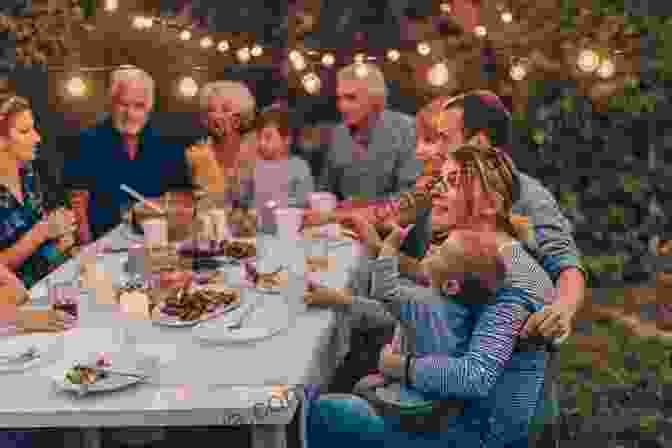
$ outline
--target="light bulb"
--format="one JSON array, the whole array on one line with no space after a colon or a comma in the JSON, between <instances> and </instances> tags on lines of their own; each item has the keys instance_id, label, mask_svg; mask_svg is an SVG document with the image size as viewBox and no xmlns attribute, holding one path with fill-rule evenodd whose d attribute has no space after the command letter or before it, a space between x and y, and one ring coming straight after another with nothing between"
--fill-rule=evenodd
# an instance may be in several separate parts
<instances>
[{"instance_id":1,"label":"light bulb","mask_svg":"<svg viewBox=\"0 0 672 448\"><path fill-rule=\"evenodd\" d=\"M600 65L597 70L597 75L601 78L605 79L609 78L613 76L615 72L615 65L611 59L604 59Z\"/></svg>"},{"instance_id":2,"label":"light bulb","mask_svg":"<svg viewBox=\"0 0 672 448\"><path fill-rule=\"evenodd\" d=\"M485 26L480 25L475 27L474 32L477 36L482 38L486 36L487 34L487 30Z\"/></svg>"},{"instance_id":3,"label":"light bulb","mask_svg":"<svg viewBox=\"0 0 672 448\"><path fill-rule=\"evenodd\" d=\"M118 0L106 0L105 3L105 8L104 6L105 11L112 12L117 10L119 5L118 4Z\"/></svg>"},{"instance_id":4,"label":"light bulb","mask_svg":"<svg viewBox=\"0 0 672 448\"><path fill-rule=\"evenodd\" d=\"M87 86L84 80L80 77L73 77L67 82L66 87L68 94L74 97L82 97L86 95L87 90Z\"/></svg>"},{"instance_id":5,"label":"light bulb","mask_svg":"<svg viewBox=\"0 0 672 448\"><path fill-rule=\"evenodd\" d=\"M218 50L221 52L225 52L229 50L230 49L230 45L228 41L224 40L218 44Z\"/></svg>"},{"instance_id":6,"label":"light bulb","mask_svg":"<svg viewBox=\"0 0 672 448\"><path fill-rule=\"evenodd\" d=\"M445 85L449 81L450 77L450 72L448 68L445 63L436 63L429 71L427 77L428 81L432 86L439 87Z\"/></svg>"},{"instance_id":7,"label":"light bulb","mask_svg":"<svg viewBox=\"0 0 672 448\"><path fill-rule=\"evenodd\" d=\"M319 77L314 73L307 73L302 79L302 83L306 91L310 94L315 94L319 92L321 88L321 81Z\"/></svg>"},{"instance_id":8,"label":"light bulb","mask_svg":"<svg viewBox=\"0 0 672 448\"><path fill-rule=\"evenodd\" d=\"M244 48L240 48L237 52L237 56L238 60L242 63L247 63L251 59L251 55L250 50L248 47L242 47Z\"/></svg>"},{"instance_id":9,"label":"light bulb","mask_svg":"<svg viewBox=\"0 0 672 448\"><path fill-rule=\"evenodd\" d=\"M524 79L525 78L527 74L527 70L525 66L525 65L518 63L512 66L509 73L511 78L516 81L520 81Z\"/></svg>"},{"instance_id":10,"label":"light bulb","mask_svg":"<svg viewBox=\"0 0 672 448\"><path fill-rule=\"evenodd\" d=\"M452 10L450 3L441 3L440 6L440 11L445 14L449 14Z\"/></svg>"},{"instance_id":11,"label":"light bulb","mask_svg":"<svg viewBox=\"0 0 672 448\"><path fill-rule=\"evenodd\" d=\"M506 23L511 23L513 20L513 16L511 12L507 11L501 14L501 20Z\"/></svg>"},{"instance_id":12,"label":"light bulb","mask_svg":"<svg viewBox=\"0 0 672 448\"><path fill-rule=\"evenodd\" d=\"M430 54L431 50L431 48L429 44L425 42L422 42L418 44L417 49L418 53L423 56L426 56Z\"/></svg>"},{"instance_id":13,"label":"light bulb","mask_svg":"<svg viewBox=\"0 0 672 448\"><path fill-rule=\"evenodd\" d=\"M580 70L587 72L593 72L599 67L600 63L600 57L595 51L591 50L582 50L579 54L577 64Z\"/></svg>"},{"instance_id":14,"label":"light bulb","mask_svg":"<svg viewBox=\"0 0 672 448\"><path fill-rule=\"evenodd\" d=\"M290 61L294 62L294 61L299 59L303 57L302 56L301 52L297 51L298 50L294 50L289 53L289 57Z\"/></svg>"},{"instance_id":15,"label":"light bulb","mask_svg":"<svg viewBox=\"0 0 672 448\"><path fill-rule=\"evenodd\" d=\"M400 53L398 50L392 49L394 50L389 50L387 53L387 57L389 61L395 62L399 60L400 58Z\"/></svg>"},{"instance_id":16,"label":"light bulb","mask_svg":"<svg viewBox=\"0 0 672 448\"><path fill-rule=\"evenodd\" d=\"M365 62L366 60L366 55L362 53L360 53L354 56L354 61L357 63L361 64Z\"/></svg>"},{"instance_id":17,"label":"light bulb","mask_svg":"<svg viewBox=\"0 0 672 448\"><path fill-rule=\"evenodd\" d=\"M133 21L133 27L137 29L143 29L144 27L144 17L140 16L136 16Z\"/></svg>"},{"instance_id":18,"label":"light bulb","mask_svg":"<svg viewBox=\"0 0 672 448\"><path fill-rule=\"evenodd\" d=\"M300 57L295 59L291 61L294 69L297 71L304 71L307 65L304 57L300 55Z\"/></svg>"},{"instance_id":19,"label":"light bulb","mask_svg":"<svg viewBox=\"0 0 672 448\"><path fill-rule=\"evenodd\" d=\"M152 17L145 17L144 20L143 28L148 29L152 27L154 22Z\"/></svg>"},{"instance_id":20,"label":"light bulb","mask_svg":"<svg viewBox=\"0 0 672 448\"><path fill-rule=\"evenodd\" d=\"M325 67L329 67L333 66L335 62L335 58L333 54L327 53L322 58L322 63Z\"/></svg>"},{"instance_id":21,"label":"light bulb","mask_svg":"<svg viewBox=\"0 0 672 448\"><path fill-rule=\"evenodd\" d=\"M180 34L180 36L179 36L181 40L186 41L190 39L191 39L191 32L187 30L183 30Z\"/></svg>"},{"instance_id":22,"label":"light bulb","mask_svg":"<svg viewBox=\"0 0 672 448\"><path fill-rule=\"evenodd\" d=\"M213 46L214 43L212 38L208 36L203 38L202 38L200 42L200 46L204 49L207 49Z\"/></svg>"},{"instance_id":23,"label":"light bulb","mask_svg":"<svg viewBox=\"0 0 672 448\"><path fill-rule=\"evenodd\" d=\"M187 98L193 98L197 93L199 89L198 85L194 79L190 77L185 77L180 80L178 87L179 93L183 96Z\"/></svg>"},{"instance_id":24,"label":"light bulb","mask_svg":"<svg viewBox=\"0 0 672 448\"><path fill-rule=\"evenodd\" d=\"M254 45L252 49L251 50L251 55L254 57L258 57L262 55L263 53L263 48L259 45Z\"/></svg>"}]
</instances>

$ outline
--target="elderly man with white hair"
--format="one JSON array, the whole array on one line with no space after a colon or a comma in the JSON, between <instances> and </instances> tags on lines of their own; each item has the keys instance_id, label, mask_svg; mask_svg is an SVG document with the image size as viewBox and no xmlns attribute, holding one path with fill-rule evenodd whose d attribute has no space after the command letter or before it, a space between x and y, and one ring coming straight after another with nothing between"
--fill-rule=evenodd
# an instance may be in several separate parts
<instances>
[{"instance_id":1,"label":"elderly man with white hair","mask_svg":"<svg viewBox=\"0 0 672 448\"><path fill-rule=\"evenodd\" d=\"M182 148L163 139L149 122L150 113L154 106L155 84L150 75L138 68L126 68L114 71L111 76L110 88L111 116L94 127L83 130L80 135L79 154L67 161L64 168L64 185L66 189L77 193L76 210L80 218L80 227L89 228L91 237L96 240L121 222L121 209L131 204L127 194L120 190L120 185L124 183L147 197L158 197L168 191L190 189L191 183L188 166ZM88 232L80 231L80 236Z\"/></svg>"},{"instance_id":2,"label":"elderly man with white hair","mask_svg":"<svg viewBox=\"0 0 672 448\"><path fill-rule=\"evenodd\" d=\"M222 194L231 199L239 199L249 193L248 189L254 174L254 165L257 142L253 131L256 117L256 102L249 89L242 82L226 81L218 81L204 86L201 90L199 100L203 123L208 130L208 138L203 142L190 146L187 150L187 157L191 166L194 183L200 188L210 193Z\"/></svg>"},{"instance_id":3,"label":"elderly man with white hair","mask_svg":"<svg viewBox=\"0 0 672 448\"><path fill-rule=\"evenodd\" d=\"M336 194L341 199L361 198L374 199L387 199L397 197L401 192L413 190L421 168L415 156L415 123L412 117L386 109L387 101L387 89L384 77L379 68L370 64L356 63L340 70L337 75L337 107L343 118L343 123L332 130L329 145L319 183L320 189Z\"/></svg>"}]
</instances>

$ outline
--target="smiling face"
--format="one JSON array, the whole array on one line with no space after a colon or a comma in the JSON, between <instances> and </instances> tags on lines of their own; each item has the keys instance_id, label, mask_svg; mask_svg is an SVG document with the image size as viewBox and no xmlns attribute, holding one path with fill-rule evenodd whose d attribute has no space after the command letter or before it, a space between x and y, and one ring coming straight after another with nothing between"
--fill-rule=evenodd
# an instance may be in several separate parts
<instances>
[{"instance_id":1,"label":"smiling face","mask_svg":"<svg viewBox=\"0 0 672 448\"><path fill-rule=\"evenodd\" d=\"M152 104L151 94L146 87L142 83L134 82L126 82L120 86L112 100L112 116L115 128L123 135L138 136L147 123Z\"/></svg>"},{"instance_id":2,"label":"smiling face","mask_svg":"<svg viewBox=\"0 0 672 448\"><path fill-rule=\"evenodd\" d=\"M241 108L237 103L222 95L212 95L209 99L204 121L209 132L214 136L218 138L224 138L235 133L240 133L241 125Z\"/></svg>"},{"instance_id":3,"label":"smiling face","mask_svg":"<svg viewBox=\"0 0 672 448\"><path fill-rule=\"evenodd\" d=\"M14 159L18 162L32 161L35 157L35 146L41 142L41 138L35 127L34 117L30 110L25 110L9 116L7 123L7 131L6 136L2 139L5 144L5 151Z\"/></svg>"},{"instance_id":4,"label":"smiling face","mask_svg":"<svg viewBox=\"0 0 672 448\"><path fill-rule=\"evenodd\" d=\"M280 132L277 126L271 124L260 129L258 134L259 154L260 157L265 160L279 160L288 159L290 140L288 136L283 136Z\"/></svg>"}]
</instances>

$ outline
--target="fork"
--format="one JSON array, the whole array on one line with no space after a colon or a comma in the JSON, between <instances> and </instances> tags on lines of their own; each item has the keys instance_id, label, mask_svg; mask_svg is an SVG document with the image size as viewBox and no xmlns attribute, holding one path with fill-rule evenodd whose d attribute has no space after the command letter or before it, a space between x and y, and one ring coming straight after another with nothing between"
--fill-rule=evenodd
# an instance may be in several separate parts
<instances>
[{"instance_id":1,"label":"fork","mask_svg":"<svg viewBox=\"0 0 672 448\"><path fill-rule=\"evenodd\" d=\"M38 351L37 347L31 346L24 352L20 354L8 355L0 355L0 360L8 362L19 361L25 359L29 360L33 358L37 355Z\"/></svg>"}]
</instances>

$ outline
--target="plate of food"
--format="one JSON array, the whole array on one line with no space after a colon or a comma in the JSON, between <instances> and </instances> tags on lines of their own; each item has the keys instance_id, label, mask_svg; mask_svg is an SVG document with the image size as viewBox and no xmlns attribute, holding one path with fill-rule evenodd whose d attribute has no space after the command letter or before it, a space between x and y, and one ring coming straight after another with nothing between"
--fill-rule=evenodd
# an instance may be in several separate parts
<instances>
[{"instance_id":1,"label":"plate of food","mask_svg":"<svg viewBox=\"0 0 672 448\"><path fill-rule=\"evenodd\" d=\"M235 309L241 305L241 294L240 290L217 285L194 286L184 289L175 290L157 306L156 314L153 318L153 322L158 325L174 327L187 327L194 326L202 322L219 316Z\"/></svg>"},{"instance_id":2,"label":"plate of food","mask_svg":"<svg viewBox=\"0 0 672 448\"><path fill-rule=\"evenodd\" d=\"M58 390L75 393L81 396L92 393L121 390L147 380L150 377L140 372L132 372L118 371L102 366L95 364L91 365L81 364L76 364L71 368L67 369L62 376L53 378L53 382Z\"/></svg>"},{"instance_id":3,"label":"plate of food","mask_svg":"<svg viewBox=\"0 0 672 448\"><path fill-rule=\"evenodd\" d=\"M225 246L223 256L217 258L226 260L231 263L240 264L254 261L257 257L257 246L253 242L238 240L228 241Z\"/></svg>"}]
</instances>

